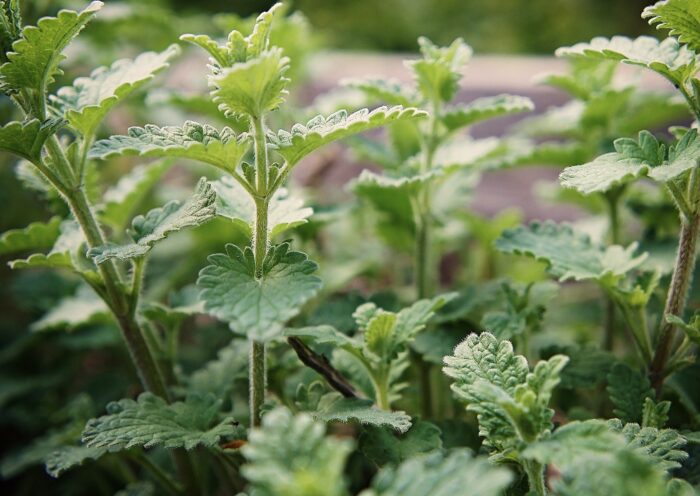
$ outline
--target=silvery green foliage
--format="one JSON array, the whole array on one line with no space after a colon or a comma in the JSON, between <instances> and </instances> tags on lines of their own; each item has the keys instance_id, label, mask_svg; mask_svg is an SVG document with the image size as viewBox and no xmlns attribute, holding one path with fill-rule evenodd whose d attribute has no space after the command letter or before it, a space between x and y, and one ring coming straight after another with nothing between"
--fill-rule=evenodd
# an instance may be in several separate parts
<instances>
[{"instance_id":1,"label":"silvery green foliage","mask_svg":"<svg viewBox=\"0 0 700 496\"><path fill-rule=\"evenodd\" d=\"M268 413L263 417L262 428L253 430L249 435L249 441L242 450L247 462L242 468L242 473L250 483L251 495L260 496L303 495L314 496L339 496L348 494L343 477L344 466L353 444L351 440L325 436L325 424L315 420L309 415L305 413L294 415L288 410L280 407Z\"/></svg>"},{"instance_id":2,"label":"silvery green foliage","mask_svg":"<svg viewBox=\"0 0 700 496\"><path fill-rule=\"evenodd\" d=\"M194 449L197 445L215 449L221 440L236 433L235 423L231 417L219 418L219 412L222 400L208 394L191 393L183 402L167 403L161 398L149 393L142 393L136 401L125 399L110 403L107 407L107 415L88 421L82 435L82 441L88 448L106 448L113 452L139 446L146 448L155 447Z\"/></svg>"}]
</instances>

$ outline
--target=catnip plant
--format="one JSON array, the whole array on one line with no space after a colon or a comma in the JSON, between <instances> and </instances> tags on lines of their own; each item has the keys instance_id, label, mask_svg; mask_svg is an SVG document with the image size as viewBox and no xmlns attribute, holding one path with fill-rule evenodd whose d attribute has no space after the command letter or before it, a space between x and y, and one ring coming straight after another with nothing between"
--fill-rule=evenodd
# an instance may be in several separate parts
<instances>
[{"instance_id":1,"label":"catnip plant","mask_svg":"<svg viewBox=\"0 0 700 496\"><path fill-rule=\"evenodd\" d=\"M644 15L671 32L669 40L612 38L561 49L558 54L572 61L572 75L549 80L572 91L579 114L567 122L565 143L470 138L466 130L479 120L533 109L528 98L503 95L456 104L462 70L472 52L461 39L443 48L421 38L421 57L408 63L416 85L358 78L346 83L369 104L395 105L313 117L313 107L296 109L292 80L301 77L296 55L305 56L308 45L294 41L310 27L279 3L257 17L215 16L209 29L200 17L163 18L168 43L182 32L210 29L209 35L184 34L181 43L120 60L71 81L73 71L85 72L85 61L106 58L114 48L75 61L62 53L79 33L83 51L99 51L107 34L90 34L100 1L25 24L18 0L0 0L0 105L14 104L13 117L0 128L0 149L20 158L15 173L21 184L40 192L53 217L0 235L0 255L28 254L9 263L19 276L11 287L18 299L38 301L46 311L0 353L0 429L12 433L0 462L1 481L14 493L322 496L464 495L689 496L697 492L700 418L696 389L699 321L691 282L698 225L697 126L671 128L669 135L638 130L658 125L682 109L698 120L698 30L688 20L700 18L691 0L666 0L646 9ZM561 174L562 197L599 204L612 194L618 206L649 191L667 191L642 203L651 210L668 194L681 233L672 273L660 271L646 243L599 242L569 225L545 221L512 228L518 215L505 211L486 221L467 211L466 198L482 171L538 161L570 166ZM350 204L351 222L336 211L311 208L290 179L299 164L324 145L345 138L358 155L383 170L362 172L350 188L381 214L378 233L392 249L416 258L405 279L345 269L335 253L302 254L334 235L348 266L365 267L370 242L354 222L368 211ZM454 224L481 226L479 244L523 258L504 257L478 277L441 279L436 268L447 246L465 260L475 255ZM615 86L611 74L619 60L657 71L675 84L675 97ZM602 343L603 326L588 310L570 306L571 293L597 285L617 307L614 348ZM209 91L179 93L158 80L184 48L183 65L200 69ZM656 223L652 214L625 225L627 237ZM99 14L106 33L118 33L113 16ZM313 257L330 266L322 283ZM549 276L570 284L555 284L530 257L544 262ZM126 347L135 377L118 353ZM528 122L548 123L555 110ZM158 7L133 25L166 11ZM127 130L123 116L138 125Z\"/></svg>"}]
</instances>

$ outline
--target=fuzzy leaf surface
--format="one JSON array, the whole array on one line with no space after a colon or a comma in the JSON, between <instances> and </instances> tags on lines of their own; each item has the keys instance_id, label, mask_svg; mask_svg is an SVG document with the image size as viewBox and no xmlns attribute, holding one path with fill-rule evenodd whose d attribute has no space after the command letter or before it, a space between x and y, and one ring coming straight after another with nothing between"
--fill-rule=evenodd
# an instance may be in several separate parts
<instances>
[{"instance_id":1,"label":"fuzzy leaf surface","mask_svg":"<svg viewBox=\"0 0 700 496\"><path fill-rule=\"evenodd\" d=\"M41 151L46 140L54 134L62 124L61 119L49 119L43 122L36 119L32 119L24 122L13 121L0 127L0 151L12 153L33 163L38 163L41 159Z\"/></svg>"},{"instance_id":2,"label":"fuzzy leaf surface","mask_svg":"<svg viewBox=\"0 0 700 496\"><path fill-rule=\"evenodd\" d=\"M215 215L215 192L205 178L201 178L192 197L185 202L171 201L162 207L151 210L144 216L138 216L133 219L130 234L135 242L125 245L116 245L110 244L93 248L87 254L99 264L113 258L124 260L141 257L147 254L157 242L163 240L169 235L185 228L198 226L212 219Z\"/></svg>"},{"instance_id":3,"label":"fuzzy leaf surface","mask_svg":"<svg viewBox=\"0 0 700 496\"><path fill-rule=\"evenodd\" d=\"M534 110L534 104L529 98L525 97L505 94L495 96L478 98L467 104L457 106L449 108L441 115L441 120L447 129L451 131L464 127L469 126L481 121L502 116L530 111Z\"/></svg>"},{"instance_id":4,"label":"fuzzy leaf surface","mask_svg":"<svg viewBox=\"0 0 700 496\"><path fill-rule=\"evenodd\" d=\"M89 460L97 460L107 453L107 449L102 447L90 447L79 445L81 446L66 446L51 453L45 460L46 472L52 477L57 478L67 471L74 468L82 465Z\"/></svg>"},{"instance_id":5,"label":"fuzzy leaf surface","mask_svg":"<svg viewBox=\"0 0 700 496\"><path fill-rule=\"evenodd\" d=\"M252 237L255 218L255 202L239 183L230 177L225 176L220 179L212 182L212 186L216 193L216 211L218 215L231 219L239 226L248 237ZM268 208L268 221L269 235L273 238L283 232L292 229L308 222L308 218L313 214L313 208L305 207L302 199L293 195L285 188L279 188L271 198Z\"/></svg>"},{"instance_id":6,"label":"fuzzy leaf surface","mask_svg":"<svg viewBox=\"0 0 700 496\"><path fill-rule=\"evenodd\" d=\"M528 255L547 264L550 273L562 281L570 279L579 280L591 279L606 284L614 280L640 265L646 259L646 254L634 256L637 246L635 242L626 248L616 245L604 248L593 243L587 235L577 232L568 224L558 224L548 221L543 223L534 222L527 226L506 230L496 242L496 248L502 252Z\"/></svg>"},{"instance_id":7,"label":"fuzzy leaf surface","mask_svg":"<svg viewBox=\"0 0 700 496\"><path fill-rule=\"evenodd\" d=\"M286 322L299 313L300 307L317 293L321 286L321 280L313 274L317 270L317 265L300 252L289 251L290 245L286 242L269 249L264 261L262 277L256 278L254 256L251 248L247 247L243 250L232 244L226 245L226 253L210 255L208 260L211 264L200 271L197 284L202 290L200 298L205 302L205 311L227 323L234 332L245 335L250 339L265 341L280 335Z\"/></svg>"},{"instance_id":8,"label":"fuzzy leaf surface","mask_svg":"<svg viewBox=\"0 0 700 496\"><path fill-rule=\"evenodd\" d=\"M188 120L182 127L174 126L159 127L154 125L147 125L143 128L137 127L129 128L127 136L119 135L97 141L89 152L89 157L95 159L105 159L117 156L163 157L179 157L195 160L212 165L228 172L234 171L250 145L247 134L237 135L230 127L225 127L220 131L206 124L202 125Z\"/></svg>"},{"instance_id":9,"label":"fuzzy leaf surface","mask_svg":"<svg viewBox=\"0 0 700 496\"><path fill-rule=\"evenodd\" d=\"M635 39L631 39L623 36L614 36L610 38L598 37L587 43L579 43L571 47L561 47L556 52L556 56L577 57L587 57L617 60L630 64L643 66L655 71L677 84L683 83L696 72L700 57L687 47L679 44L675 38L667 38L661 41L649 36L641 36Z\"/></svg>"},{"instance_id":10,"label":"fuzzy leaf surface","mask_svg":"<svg viewBox=\"0 0 700 496\"><path fill-rule=\"evenodd\" d=\"M425 495L440 496L468 495L473 496L497 496L503 494L513 477L506 469L495 467L484 458L474 458L468 449L459 449L446 454L438 452L409 459L397 467L386 467L373 479L372 488L361 493L361 496L421 496Z\"/></svg>"},{"instance_id":11,"label":"fuzzy leaf surface","mask_svg":"<svg viewBox=\"0 0 700 496\"><path fill-rule=\"evenodd\" d=\"M367 427L360 437L360 449L367 458L379 466L390 464L397 464L423 454L441 450L443 446L440 429L436 425L426 421L417 420L406 433L397 433L389 429L376 427Z\"/></svg>"},{"instance_id":12,"label":"fuzzy leaf surface","mask_svg":"<svg viewBox=\"0 0 700 496\"><path fill-rule=\"evenodd\" d=\"M54 217L46 222L33 222L24 228L8 230L0 236L0 255L31 250L38 250L51 248L60 234L60 225L62 221L59 217Z\"/></svg>"},{"instance_id":13,"label":"fuzzy leaf surface","mask_svg":"<svg viewBox=\"0 0 700 496\"><path fill-rule=\"evenodd\" d=\"M645 8L641 17L648 19L649 24L656 25L658 29L664 29L668 30L670 35L676 37L681 43L685 44L697 53L700 53L700 4L692 0L664 0Z\"/></svg>"},{"instance_id":14,"label":"fuzzy leaf surface","mask_svg":"<svg viewBox=\"0 0 700 496\"><path fill-rule=\"evenodd\" d=\"M82 440L88 448L107 448L111 451L119 451L138 446L146 448L156 447L193 449L198 446L216 448L222 438L234 434L235 430L231 416L218 421L218 414L222 402L211 395L189 394L185 401L168 404L162 399L150 393L142 393L137 400L125 399L110 403L107 407L108 415L93 419L88 422L82 435Z\"/></svg>"},{"instance_id":15,"label":"fuzzy leaf surface","mask_svg":"<svg viewBox=\"0 0 700 496\"><path fill-rule=\"evenodd\" d=\"M648 398L654 399L655 394L647 377L638 371L623 363L618 363L613 367L608 375L608 385L607 390L611 401L615 407L613 413L624 422L641 422L645 400Z\"/></svg>"},{"instance_id":16,"label":"fuzzy leaf surface","mask_svg":"<svg viewBox=\"0 0 700 496\"><path fill-rule=\"evenodd\" d=\"M345 398L339 393L330 393L323 396L317 407L317 410L311 413L314 418L327 422L349 422L390 428L401 433L406 432L411 426L411 417L402 411L389 412L375 408L371 400L356 398Z\"/></svg>"},{"instance_id":17,"label":"fuzzy leaf surface","mask_svg":"<svg viewBox=\"0 0 700 496\"><path fill-rule=\"evenodd\" d=\"M344 109L326 117L320 115L308 121L306 125L298 124L294 125L290 131L281 130L276 133L268 133L269 145L292 166L299 162L302 158L324 145L337 140L400 120L422 117L427 115L424 111L410 107L393 106L395 107L380 107L374 110L363 109L348 115Z\"/></svg>"},{"instance_id":18,"label":"fuzzy leaf surface","mask_svg":"<svg viewBox=\"0 0 700 496\"><path fill-rule=\"evenodd\" d=\"M65 117L70 125L84 136L91 136L112 107L151 80L156 74L169 66L170 60L180 52L178 45L172 45L161 53L147 52L140 55L133 60L126 59L118 60L108 67L101 67L93 71L89 77L81 77L76 79L72 86L60 88L55 95L50 98L52 102Z\"/></svg>"},{"instance_id":19,"label":"fuzzy leaf surface","mask_svg":"<svg viewBox=\"0 0 700 496\"><path fill-rule=\"evenodd\" d=\"M325 425L304 412L294 416L285 408L278 408L263 416L261 429L253 429L249 435L249 442L241 449L248 462L242 467L241 471L253 488L252 494L259 496L277 496L283 494L293 494L313 496L342 496L347 494L343 477L345 462L352 448L352 442L348 440L325 436Z\"/></svg>"},{"instance_id":20,"label":"fuzzy leaf surface","mask_svg":"<svg viewBox=\"0 0 700 496\"><path fill-rule=\"evenodd\" d=\"M620 138L614 142L616 152L604 154L591 162L566 168L560 175L560 181L562 186L575 189L581 193L588 194L607 191L614 187L630 182L649 173L651 169L661 164L664 160L665 149L652 134L646 131L641 131L638 141L628 138Z\"/></svg>"},{"instance_id":21,"label":"fuzzy leaf surface","mask_svg":"<svg viewBox=\"0 0 700 496\"><path fill-rule=\"evenodd\" d=\"M38 20L37 26L27 26L23 28L21 38L13 43L11 52L7 54L8 61L0 67L0 90L9 93L15 93L27 88L37 93L35 98L43 98L47 88L54 80L55 75L62 74L58 66L64 58L62 53L71 41L85 26L102 6L102 2L96 1L91 3L79 13L71 10L60 10L56 17L44 17Z\"/></svg>"}]
</instances>

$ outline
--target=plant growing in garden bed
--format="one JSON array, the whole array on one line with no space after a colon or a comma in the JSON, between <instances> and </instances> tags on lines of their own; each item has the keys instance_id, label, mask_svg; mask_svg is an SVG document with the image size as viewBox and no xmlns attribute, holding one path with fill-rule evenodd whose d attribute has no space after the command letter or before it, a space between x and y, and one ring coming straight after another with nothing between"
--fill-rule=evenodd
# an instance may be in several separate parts
<instances>
[{"instance_id":1,"label":"plant growing in garden bed","mask_svg":"<svg viewBox=\"0 0 700 496\"><path fill-rule=\"evenodd\" d=\"M700 482L696 353L700 324L686 307L691 294L700 214L700 141L696 126L672 128L669 137L647 131L613 140L612 132L636 133L641 117L652 126L678 111L677 99L614 88L612 70L618 60L656 71L671 82L697 122L700 118L700 84L695 76L700 62L700 13L690 0L664 0L643 13L674 36L660 42L650 37L598 39L558 51L573 60L573 76L549 79L579 98L584 116L612 101L630 106L630 119L606 112L591 120L582 117L566 132L576 143L537 145L520 141L476 140L458 132L480 120L533 109L528 98L503 95L455 105L462 68L472 51L460 40L442 48L420 38L421 58L407 63L415 75L416 88L388 81L359 79L347 83L369 97L394 106L320 115L299 125L285 123L294 110L282 112L290 83L289 36L274 36L276 23L297 33L299 18L290 21L279 3L254 19L219 18L221 25L236 26L222 42L205 35L184 34L180 39L204 50L209 58L206 116L216 107L223 126L187 121L180 125L144 124L122 134L104 135L108 114L127 97L134 98L181 53L177 45L114 62L54 91L65 49L104 5L95 1L81 11L63 10L32 25L23 24L18 0L0 0L0 90L15 105L18 118L0 127L0 149L21 157L17 177L50 200L55 217L0 236L0 254L29 253L9 266L53 279L62 299L32 326L31 341L18 340L0 353L0 363L18 364L46 339L52 375L18 379L0 377L0 402L11 405L1 422L47 433L1 459L2 477L34 492L53 486L70 493L147 494L366 495L691 495ZM580 162L562 171L561 184L583 195L601 195L607 202L611 245L600 243L570 225L546 221L504 230L510 217L482 229L499 251L544 260L548 274L561 281L586 281L600 287L622 318L601 320L571 309L569 301L581 285L563 285L559 291L561 305L553 305L554 283L493 264L487 275L502 276L439 295L438 252L450 235L440 230L464 205L463 187L487 167L524 165L533 161ZM307 223L306 239L320 238L326 226L289 185L290 175L303 159L326 144L353 136L352 148L382 166L384 173L363 172L351 188L386 216L379 228L385 239L415 253L413 302L399 284L375 295L344 290L323 295L315 261L296 249L298 228ZM636 242L623 246L617 212L643 179L666 190L680 217L678 251L668 278ZM187 194L167 195L172 184L198 164L211 166ZM166 92L144 99L182 109L203 98ZM124 343L141 385L134 384L117 358ZM387 125L389 144L355 136ZM156 160L121 173L125 157ZM42 464L56 482L31 477L34 464ZM17 284L17 294L43 294L30 278L31 293ZM48 420L39 415L58 402L63 406ZM651 100L664 107L633 114ZM589 345L605 334L603 350Z\"/></svg>"}]
</instances>

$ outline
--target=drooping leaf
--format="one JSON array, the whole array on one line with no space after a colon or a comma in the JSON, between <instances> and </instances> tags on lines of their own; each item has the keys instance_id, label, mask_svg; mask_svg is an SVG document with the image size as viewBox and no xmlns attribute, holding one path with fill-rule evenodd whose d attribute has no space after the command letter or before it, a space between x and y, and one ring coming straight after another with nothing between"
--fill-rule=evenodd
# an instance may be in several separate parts
<instances>
[{"instance_id":1,"label":"drooping leaf","mask_svg":"<svg viewBox=\"0 0 700 496\"><path fill-rule=\"evenodd\" d=\"M184 402L167 403L161 398L149 393L142 393L137 400L125 399L107 405L107 415L88 421L82 436L82 441L88 448L106 448L113 452L139 446L146 448L155 447L192 449L198 446L216 448L220 440L235 433L234 421L230 416L219 420L218 415L222 400L215 399L212 395L192 394L188 395Z\"/></svg>"},{"instance_id":2,"label":"drooping leaf","mask_svg":"<svg viewBox=\"0 0 700 496\"><path fill-rule=\"evenodd\" d=\"M59 119L48 119L43 122L36 119L32 119L28 121L22 122L13 121L0 127L0 150L15 154L33 163L38 163L41 159L41 151L43 146L47 139L55 133L62 125L63 121Z\"/></svg>"},{"instance_id":3,"label":"drooping leaf","mask_svg":"<svg viewBox=\"0 0 700 496\"><path fill-rule=\"evenodd\" d=\"M252 233L255 220L255 202L239 183L227 175L220 179L212 182L212 186L216 193L216 211L218 215L231 219L239 226L248 237L252 237ZM268 208L268 223L269 235L273 238L285 231L289 230L306 223L313 212L312 208L305 207L302 199L292 195L286 188L279 188L270 200Z\"/></svg>"},{"instance_id":4,"label":"drooping leaf","mask_svg":"<svg viewBox=\"0 0 700 496\"><path fill-rule=\"evenodd\" d=\"M193 372L187 379L187 387L190 392L212 393L216 398L224 398L230 395L235 385L235 380L247 378L248 357L247 348L244 343L235 339L231 344L219 351L217 358L209 362L201 368Z\"/></svg>"},{"instance_id":5,"label":"drooping leaf","mask_svg":"<svg viewBox=\"0 0 700 496\"><path fill-rule=\"evenodd\" d=\"M107 449L102 447L90 447L78 445L76 446L66 446L52 452L45 460L46 472L51 476L57 478L67 471L81 465L90 460L97 460L107 453Z\"/></svg>"},{"instance_id":6,"label":"drooping leaf","mask_svg":"<svg viewBox=\"0 0 700 496\"><path fill-rule=\"evenodd\" d=\"M110 244L90 249L88 254L95 262L99 264L113 258L124 260L141 257L150 251L157 242L163 240L169 235L185 228L198 226L212 219L215 215L215 193L211 185L205 178L201 178L192 197L185 202L172 201L160 208L153 209L144 216L138 216L133 219L130 234L135 242L125 245L118 245Z\"/></svg>"},{"instance_id":7,"label":"drooping leaf","mask_svg":"<svg viewBox=\"0 0 700 496\"><path fill-rule=\"evenodd\" d=\"M245 62L238 62L209 76L209 83L212 88L211 93L213 101L219 105L219 109L228 117L250 116L258 118L265 112L276 109L284 100L287 93L286 88L290 80L284 76L289 66L289 59L283 55L280 48L275 47Z\"/></svg>"},{"instance_id":8,"label":"drooping leaf","mask_svg":"<svg viewBox=\"0 0 700 496\"><path fill-rule=\"evenodd\" d=\"M605 284L615 280L629 271L639 266L646 259L646 254L634 256L637 246L635 242L626 248L618 245L603 247L593 243L587 235L574 231L570 225L547 222L534 222L527 226L506 230L496 242L496 248L502 252L528 255L548 264L548 269L551 274L563 281L569 279L580 280L593 279Z\"/></svg>"},{"instance_id":9,"label":"drooping leaf","mask_svg":"<svg viewBox=\"0 0 700 496\"><path fill-rule=\"evenodd\" d=\"M146 124L145 128L135 127L129 128L127 136L118 135L96 142L89 152L89 157L95 159L106 159L117 156L166 157L180 157L205 162L228 172L234 171L250 146L249 138L246 134L238 135L230 128L226 127L219 131L208 125L188 121L181 127L172 126L160 127Z\"/></svg>"},{"instance_id":10,"label":"drooping leaf","mask_svg":"<svg viewBox=\"0 0 700 496\"><path fill-rule=\"evenodd\" d=\"M23 28L21 38L12 44L12 51L7 54L8 61L0 67L0 90L7 93L15 93L25 89L29 89L35 92L35 99L43 99L47 88L53 81L55 76L62 73L58 67L64 57L62 52L72 40L94 16L97 11L102 7L103 3L95 0L79 13L74 11L64 10L59 11L56 17L46 17L39 19L37 26L28 26Z\"/></svg>"},{"instance_id":11,"label":"drooping leaf","mask_svg":"<svg viewBox=\"0 0 700 496\"><path fill-rule=\"evenodd\" d=\"M0 237L0 255L25 251L30 250L38 250L51 248L60 234L60 225L62 221L59 217L52 217L48 222L33 222L26 227L21 229L14 229L4 232Z\"/></svg>"},{"instance_id":12,"label":"drooping leaf","mask_svg":"<svg viewBox=\"0 0 700 496\"><path fill-rule=\"evenodd\" d=\"M447 454L435 453L411 458L395 468L391 467L385 468L374 478L371 489L362 492L360 496L421 496L425 495L440 496L468 495L473 496L498 496L503 494L513 477L506 469L493 466L484 458L474 458L467 449L458 449Z\"/></svg>"},{"instance_id":13,"label":"drooping leaf","mask_svg":"<svg viewBox=\"0 0 700 496\"><path fill-rule=\"evenodd\" d=\"M92 72L89 77L82 77L75 80L72 86L60 88L51 100L58 110L67 120L70 125L84 136L92 136L99 125L111 108L131 93L150 81L157 73L168 67L169 61L179 53L179 46L172 45L161 53L147 52L140 55L133 60L124 59L116 61L109 67L100 67Z\"/></svg>"},{"instance_id":14,"label":"drooping leaf","mask_svg":"<svg viewBox=\"0 0 700 496\"><path fill-rule=\"evenodd\" d=\"M348 115L347 111L341 110L327 117L318 116L308 121L306 125L296 124L289 132L281 130L276 133L269 133L268 137L271 147L288 162L291 167L305 156L324 145L337 140L400 120L422 117L427 115L424 111L409 107L393 106L395 107L380 107L372 111L363 109Z\"/></svg>"},{"instance_id":15,"label":"drooping leaf","mask_svg":"<svg viewBox=\"0 0 700 496\"><path fill-rule=\"evenodd\" d=\"M623 424L619 419L612 419L606 422L608 427L611 431L621 433L628 447L653 458L657 466L663 470L669 471L680 467L681 463L688 458L688 454L682 449L686 444L686 440L676 431L672 429L659 429L651 427L642 427L638 424L634 423Z\"/></svg>"},{"instance_id":16,"label":"drooping leaf","mask_svg":"<svg viewBox=\"0 0 700 496\"><path fill-rule=\"evenodd\" d=\"M98 322L109 322L111 315L109 309L102 299L88 286L81 286L73 296L67 297L61 300L54 306L40 319L32 324L30 328L33 331L45 331L60 328L71 330L75 329L81 326Z\"/></svg>"},{"instance_id":17,"label":"drooping leaf","mask_svg":"<svg viewBox=\"0 0 700 496\"><path fill-rule=\"evenodd\" d=\"M104 203L98 207L100 220L111 226L116 230L120 231L125 228L134 211L149 192L157 183L162 176L173 164L172 159L164 159L150 164L138 166L125 175L112 187L105 192L102 198Z\"/></svg>"},{"instance_id":18,"label":"drooping leaf","mask_svg":"<svg viewBox=\"0 0 700 496\"><path fill-rule=\"evenodd\" d=\"M607 390L611 400L615 407L613 413L625 423L632 422L640 423L642 420L645 400L648 398L653 399L655 396L654 392L648 379L645 375L623 363L618 363L613 367L608 375L608 385Z\"/></svg>"},{"instance_id":19,"label":"drooping leaf","mask_svg":"<svg viewBox=\"0 0 700 496\"><path fill-rule=\"evenodd\" d=\"M404 433L398 434L387 428L371 427L366 427L359 440L360 449L367 458L379 466L390 464L398 464L406 460L412 459L418 455L436 451L442 449L441 431L437 426L429 422L419 420L414 422L410 429Z\"/></svg>"},{"instance_id":20,"label":"drooping leaf","mask_svg":"<svg viewBox=\"0 0 700 496\"><path fill-rule=\"evenodd\" d=\"M94 270L94 265L85 256L86 251L85 244L85 238L77 222L73 221L63 221L60 226L61 233L50 251L46 254L40 253L31 254L27 259L20 259L9 262L9 266L13 269L38 268L61 268L73 270L79 272Z\"/></svg>"},{"instance_id":21,"label":"drooping leaf","mask_svg":"<svg viewBox=\"0 0 700 496\"><path fill-rule=\"evenodd\" d=\"M347 494L343 477L345 462L352 448L352 441L325 436L325 427L323 423L313 420L310 415L303 413L294 416L285 408L278 408L263 416L261 429L254 429L249 435L249 442L241 449L248 462L240 470L253 487L253 494L261 496L276 496L284 494L293 494L313 496L342 496Z\"/></svg>"},{"instance_id":22,"label":"drooping leaf","mask_svg":"<svg viewBox=\"0 0 700 496\"><path fill-rule=\"evenodd\" d=\"M211 264L200 271L197 284L202 289L201 298L205 303L205 310L214 316L228 323L233 332L245 335L250 339L265 341L280 335L285 323L299 312L302 305L316 294L321 286L321 280L312 273L316 271L317 265L300 252L289 251L290 246L287 242L269 248L263 263L262 277L256 279L254 256L251 248L247 247L243 250L232 244L226 245L226 253L211 255L208 259Z\"/></svg>"},{"instance_id":23,"label":"drooping leaf","mask_svg":"<svg viewBox=\"0 0 700 496\"><path fill-rule=\"evenodd\" d=\"M692 0L664 0L647 7L643 10L642 17L648 19L650 24L656 24L658 29L664 29L669 30L669 34L676 37L680 42L685 44L697 53L700 53L700 5L696 2Z\"/></svg>"},{"instance_id":24,"label":"drooping leaf","mask_svg":"<svg viewBox=\"0 0 700 496\"><path fill-rule=\"evenodd\" d=\"M605 154L586 164L572 166L565 169L560 176L561 186L573 188L584 194L607 191L614 187L630 182L649 173L651 169L659 165L664 161L665 147L659 143L653 135L646 131L641 131L638 142L629 138L620 138L614 142L616 152Z\"/></svg>"},{"instance_id":25,"label":"drooping leaf","mask_svg":"<svg viewBox=\"0 0 700 496\"><path fill-rule=\"evenodd\" d=\"M679 44L675 38L667 38L661 41L649 36L641 36L635 39L631 39L623 36L614 36L610 39L602 37L593 38L589 43L580 43L570 47L559 48L556 52L556 56L603 58L622 61L626 63L643 66L655 71L677 84L683 84L687 79L695 74L700 60L699 56L685 46Z\"/></svg>"},{"instance_id":26,"label":"drooping leaf","mask_svg":"<svg viewBox=\"0 0 700 496\"><path fill-rule=\"evenodd\" d=\"M452 131L463 127L470 126L478 122L489 119L506 115L530 111L534 109L534 105L530 98L505 94L495 96L479 98L467 104L455 106L447 109L441 116L441 120L448 130Z\"/></svg>"},{"instance_id":27,"label":"drooping leaf","mask_svg":"<svg viewBox=\"0 0 700 496\"><path fill-rule=\"evenodd\" d=\"M341 348L353 354L362 354L362 344L358 340L354 339L343 333L328 325L319 325L300 328L287 328L284 332L284 336L291 336L305 338L309 339L315 343L321 345L330 345L337 348Z\"/></svg>"},{"instance_id":28,"label":"drooping leaf","mask_svg":"<svg viewBox=\"0 0 700 496\"><path fill-rule=\"evenodd\" d=\"M317 406L316 411L310 412L314 418L327 422L349 422L390 428L402 433L406 432L411 426L411 417L402 411L386 411L375 408L372 401L358 398L345 398L339 393L330 393L323 396Z\"/></svg>"},{"instance_id":29,"label":"drooping leaf","mask_svg":"<svg viewBox=\"0 0 700 496\"><path fill-rule=\"evenodd\" d=\"M371 99L388 105L401 105L406 107L419 105L419 98L413 89L407 87L399 81L375 78L368 79L348 79L341 81L341 85L361 91Z\"/></svg>"}]
</instances>

